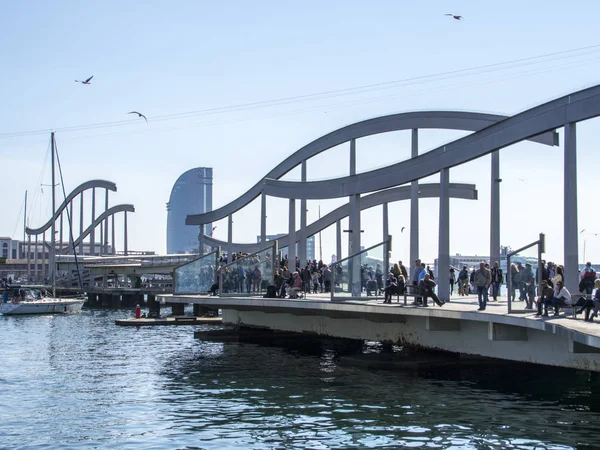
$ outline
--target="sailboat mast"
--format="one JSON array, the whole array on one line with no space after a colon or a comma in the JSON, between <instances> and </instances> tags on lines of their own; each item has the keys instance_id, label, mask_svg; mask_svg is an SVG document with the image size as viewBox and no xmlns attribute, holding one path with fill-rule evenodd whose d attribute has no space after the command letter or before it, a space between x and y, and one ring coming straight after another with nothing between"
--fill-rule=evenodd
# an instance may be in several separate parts
<instances>
[{"instance_id":1,"label":"sailboat mast","mask_svg":"<svg viewBox=\"0 0 600 450\"><path fill-rule=\"evenodd\" d=\"M51 274L51 278L53 294L54 299L56 297L55 288L55 221L55 217L54 217L56 209L55 200L55 142L55 135L53 131L51 134L51 174L52 216L51 235L50 260L51 268L50 266Z\"/></svg>"}]
</instances>

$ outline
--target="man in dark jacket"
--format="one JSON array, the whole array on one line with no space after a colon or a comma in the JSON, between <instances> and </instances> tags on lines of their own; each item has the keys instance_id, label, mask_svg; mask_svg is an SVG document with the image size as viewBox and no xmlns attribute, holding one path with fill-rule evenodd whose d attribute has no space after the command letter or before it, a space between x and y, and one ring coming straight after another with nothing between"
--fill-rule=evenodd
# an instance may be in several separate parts
<instances>
[{"instance_id":1,"label":"man in dark jacket","mask_svg":"<svg viewBox=\"0 0 600 450\"><path fill-rule=\"evenodd\" d=\"M497 298L500 292L500 287L504 280L503 272L499 265L499 261L496 261L491 269L492 283L491 288L492 286L492 293L491 293L493 301L497 301Z\"/></svg>"},{"instance_id":2,"label":"man in dark jacket","mask_svg":"<svg viewBox=\"0 0 600 450\"><path fill-rule=\"evenodd\" d=\"M431 297L436 304L441 307L443 306L445 302L441 302L437 296L434 291L436 284L434 280L432 280L428 272L420 283L421 292L423 296L423 306L428 307L427 301L427 297Z\"/></svg>"}]
</instances>

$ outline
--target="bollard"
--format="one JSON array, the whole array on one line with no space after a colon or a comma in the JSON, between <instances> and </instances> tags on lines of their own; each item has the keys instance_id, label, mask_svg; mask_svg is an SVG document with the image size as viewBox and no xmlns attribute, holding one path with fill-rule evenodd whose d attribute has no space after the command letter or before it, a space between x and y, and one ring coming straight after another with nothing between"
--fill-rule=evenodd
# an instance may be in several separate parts
<instances>
[{"instance_id":1,"label":"bollard","mask_svg":"<svg viewBox=\"0 0 600 450\"><path fill-rule=\"evenodd\" d=\"M141 311L140 306L141 305L137 304L135 310L135 317L136 319L140 319L141 315Z\"/></svg>"}]
</instances>

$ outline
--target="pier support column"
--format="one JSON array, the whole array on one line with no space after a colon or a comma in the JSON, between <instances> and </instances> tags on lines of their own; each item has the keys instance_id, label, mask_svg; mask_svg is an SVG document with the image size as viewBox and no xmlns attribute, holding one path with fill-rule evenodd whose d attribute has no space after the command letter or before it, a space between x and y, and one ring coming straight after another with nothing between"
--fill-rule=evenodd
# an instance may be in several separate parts
<instances>
[{"instance_id":1,"label":"pier support column","mask_svg":"<svg viewBox=\"0 0 600 450\"><path fill-rule=\"evenodd\" d=\"M172 309L172 315L176 315L180 316L185 314L184 313L185 304L181 303L173 303L170 305Z\"/></svg>"},{"instance_id":2,"label":"pier support column","mask_svg":"<svg viewBox=\"0 0 600 450\"><path fill-rule=\"evenodd\" d=\"M160 316L160 303L156 301L156 295L154 294L148 294L147 297L148 306L149 310L148 317L155 318L161 317Z\"/></svg>"},{"instance_id":3,"label":"pier support column","mask_svg":"<svg viewBox=\"0 0 600 450\"><path fill-rule=\"evenodd\" d=\"M228 231L227 252L227 262L228 264L232 262L232 246L233 220L232 214L231 213L228 217Z\"/></svg>"},{"instance_id":4,"label":"pier support column","mask_svg":"<svg viewBox=\"0 0 600 450\"><path fill-rule=\"evenodd\" d=\"M449 216L449 169L445 168L440 171L440 189L439 212L439 227L438 272L438 296L440 300L445 302L450 300L450 289L448 281L450 260L449 249L449 227L450 223Z\"/></svg>"},{"instance_id":5,"label":"pier support column","mask_svg":"<svg viewBox=\"0 0 600 450\"><path fill-rule=\"evenodd\" d=\"M579 235L578 230L577 203L578 199L577 190L576 123L567 123L564 128L565 137L564 150L564 256L565 278L565 286L572 292L576 292L578 287L578 239Z\"/></svg>"},{"instance_id":6,"label":"pier support column","mask_svg":"<svg viewBox=\"0 0 600 450\"><path fill-rule=\"evenodd\" d=\"M414 263L419 257L419 184L417 179L411 183L410 221L410 267L414 267ZM418 129L412 129L411 142L411 157L414 158L418 156Z\"/></svg>"},{"instance_id":7,"label":"pier support column","mask_svg":"<svg viewBox=\"0 0 600 450\"><path fill-rule=\"evenodd\" d=\"M288 253L288 269L293 273L296 269L296 262L295 264L296 256L296 206L295 199L289 199L289 223L288 221L289 228Z\"/></svg>"},{"instance_id":8,"label":"pier support column","mask_svg":"<svg viewBox=\"0 0 600 450\"><path fill-rule=\"evenodd\" d=\"M499 157L499 151L496 151L491 154L491 190L490 213L490 267L493 267L495 261L500 262L500 181L500 172L499 168L500 164Z\"/></svg>"},{"instance_id":9,"label":"pier support column","mask_svg":"<svg viewBox=\"0 0 600 450\"><path fill-rule=\"evenodd\" d=\"M300 199L300 226L298 240L298 255L300 263L300 267L304 267L306 263L307 258L306 245L306 235L305 231L307 224L307 199ZM307 163L305 159L301 165L301 181L306 183L307 179Z\"/></svg>"},{"instance_id":10,"label":"pier support column","mask_svg":"<svg viewBox=\"0 0 600 450\"><path fill-rule=\"evenodd\" d=\"M261 222L260 241L263 245L266 241L266 221L267 217L266 212L266 196L264 192L261 195Z\"/></svg>"}]
</instances>

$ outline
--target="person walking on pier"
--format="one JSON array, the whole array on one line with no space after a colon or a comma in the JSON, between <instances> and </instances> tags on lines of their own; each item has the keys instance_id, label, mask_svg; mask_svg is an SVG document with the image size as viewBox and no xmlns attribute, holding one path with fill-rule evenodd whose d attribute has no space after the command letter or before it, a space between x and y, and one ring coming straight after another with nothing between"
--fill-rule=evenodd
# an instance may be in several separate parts
<instances>
[{"instance_id":1,"label":"person walking on pier","mask_svg":"<svg viewBox=\"0 0 600 450\"><path fill-rule=\"evenodd\" d=\"M522 275L521 282L524 288L525 294L525 298L526 304L525 309L532 309L535 295L535 276L534 276L531 263L526 263L526 267Z\"/></svg>"},{"instance_id":2,"label":"person walking on pier","mask_svg":"<svg viewBox=\"0 0 600 450\"><path fill-rule=\"evenodd\" d=\"M324 266L322 270L322 274L325 291L327 293L331 292L331 275L332 277L331 271L328 266Z\"/></svg>"},{"instance_id":3,"label":"person walking on pier","mask_svg":"<svg viewBox=\"0 0 600 450\"><path fill-rule=\"evenodd\" d=\"M488 298L488 289L491 283L492 279L490 270L485 268L485 262L481 261L480 264L480 268L475 273L475 284L477 289L477 293L478 297L479 307L478 311L482 311L486 309Z\"/></svg>"},{"instance_id":4,"label":"person walking on pier","mask_svg":"<svg viewBox=\"0 0 600 450\"><path fill-rule=\"evenodd\" d=\"M499 296L500 291L500 287L504 280L503 272L499 265L497 260L491 270L492 283L491 288L492 293L491 293L493 301L497 301L497 297Z\"/></svg>"},{"instance_id":5,"label":"person walking on pier","mask_svg":"<svg viewBox=\"0 0 600 450\"><path fill-rule=\"evenodd\" d=\"M450 295L453 295L454 291L454 286L456 281L455 274L455 269L452 267L450 267L449 272L450 293Z\"/></svg>"},{"instance_id":6,"label":"person walking on pier","mask_svg":"<svg viewBox=\"0 0 600 450\"><path fill-rule=\"evenodd\" d=\"M468 295L469 275L466 264L464 265L462 269L459 273L458 279L459 283L459 294L462 296Z\"/></svg>"}]
</instances>

